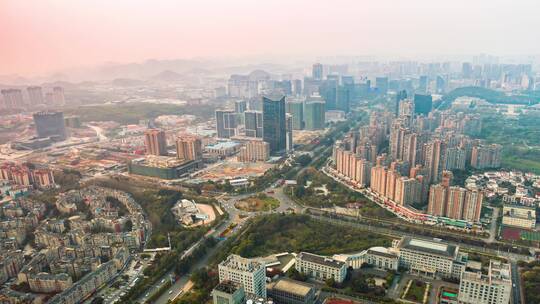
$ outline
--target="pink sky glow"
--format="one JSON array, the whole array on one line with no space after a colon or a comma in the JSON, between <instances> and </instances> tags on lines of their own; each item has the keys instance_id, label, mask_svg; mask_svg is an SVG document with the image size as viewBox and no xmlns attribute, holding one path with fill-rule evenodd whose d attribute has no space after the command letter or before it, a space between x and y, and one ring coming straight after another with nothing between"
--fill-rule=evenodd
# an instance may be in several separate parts
<instances>
[{"instance_id":1,"label":"pink sky glow","mask_svg":"<svg viewBox=\"0 0 540 304\"><path fill-rule=\"evenodd\" d=\"M326 1L308 0L217 0L175 1L109 0L0 0L0 74L38 75L72 67L94 65L110 61L124 63L155 59L271 55L348 55L403 54L411 56L425 54L468 54L484 52L498 54L531 54L540 53L538 34L540 27L540 5L537 0L504 1L500 0L341 0Z\"/></svg>"}]
</instances>

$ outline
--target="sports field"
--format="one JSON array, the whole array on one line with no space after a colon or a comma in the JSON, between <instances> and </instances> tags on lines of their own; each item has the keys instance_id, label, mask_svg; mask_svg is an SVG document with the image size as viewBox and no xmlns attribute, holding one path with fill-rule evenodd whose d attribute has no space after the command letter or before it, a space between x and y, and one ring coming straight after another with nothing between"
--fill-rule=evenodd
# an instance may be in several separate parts
<instances>
[{"instance_id":1,"label":"sports field","mask_svg":"<svg viewBox=\"0 0 540 304\"><path fill-rule=\"evenodd\" d=\"M511 227L503 227L501 234L504 240L523 240L536 242L540 242L540 232L527 230Z\"/></svg>"}]
</instances>

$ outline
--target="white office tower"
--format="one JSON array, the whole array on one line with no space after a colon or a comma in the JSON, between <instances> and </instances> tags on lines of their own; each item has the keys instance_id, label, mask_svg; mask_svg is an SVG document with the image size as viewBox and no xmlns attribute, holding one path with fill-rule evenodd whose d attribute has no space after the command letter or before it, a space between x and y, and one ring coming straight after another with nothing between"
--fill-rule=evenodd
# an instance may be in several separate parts
<instances>
[{"instance_id":1,"label":"white office tower","mask_svg":"<svg viewBox=\"0 0 540 304\"><path fill-rule=\"evenodd\" d=\"M267 294L266 291L266 269L264 264L250 259L243 258L237 255L231 255L219 264L219 282L230 281L242 284L246 293L257 296L257 297L266 299Z\"/></svg>"},{"instance_id":2,"label":"white office tower","mask_svg":"<svg viewBox=\"0 0 540 304\"><path fill-rule=\"evenodd\" d=\"M481 265L474 267L468 267L462 274L459 289L458 302L465 304L506 304L510 303L510 298L512 286L511 273L510 265L499 261L491 260L489 267L483 271Z\"/></svg>"}]
</instances>

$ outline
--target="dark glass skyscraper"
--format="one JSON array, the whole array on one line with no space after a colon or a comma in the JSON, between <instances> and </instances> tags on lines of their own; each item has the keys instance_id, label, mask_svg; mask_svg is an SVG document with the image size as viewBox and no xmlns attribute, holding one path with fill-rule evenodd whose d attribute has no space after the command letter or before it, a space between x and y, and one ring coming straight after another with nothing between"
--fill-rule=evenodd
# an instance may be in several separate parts
<instances>
[{"instance_id":1,"label":"dark glass skyscraper","mask_svg":"<svg viewBox=\"0 0 540 304\"><path fill-rule=\"evenodd\" d=\"M399 109L400 103L401 101L406 99L407 97L407 92L406 90L402 90L397 93L396 98L395 111L394 111L396 116L400 115L399 114Z\"/></svg>"},{"instance_id":2,"label":"dark glass skyscraper","mask_svg":"<svg viewBox=\"0 0 540 304\"><path fill-rule=\"evenodd\" d=\"M304 117L305 123L305 129L310 130L319 130L324 129L325 123L325 102L322 100L308 100L305 104L305 113Z\"/></svg>"},{"instance_id":3,"label":"dark glass skyscraper","mask_svg":"<svg viewBox=\"0 0 540 304\"><path fill-rule=\"evenodd\" d=\"M240 114L244 113L247 109L247 102L244 100L237 100L239 101L235 101L235 112L239 114Z\"/></svg>"},{"instance_id":4,"label":"dark glass skyscraper","mask_svg":"<svg viewBox=\"0 0 540 304\"><path fill-rule=\"evenodd\" d=\"M423 75L424 76L420 76L419 81L418 92L423 94L427 93L428 86L429 84L429 80L427 76Z\"/></svg>"},{"instance_id":5,"label":"dark glass skyscraper","mask_svg":"<svg viewBox=\"0 0 540 304\"><path fill-rule=\"evenodd\" d=\"M66 139L66 132L64 122L64 117L62 112L39 112L33 114L33 117L36 128L37 134L40 138L50 137L54 140L60 141Z\"/></svg>"},{"instance_id":6,"label":"dark glass skyscraper","mask_svg":"<svg viewBox=\"0 0 540 304\"><path fill-rule=\"evenodd\" d=\"M313 80L322 80L323 78L323 68L322 64L318 63L314 63L312 69L312 76Z\"/></svg>"},{"instance_id":7,"label":"dark glass skyscraper","mask_svg":"<svg viewBox=\"0 0 540 304\"><path fill-rule=\"evenodd\" d=\"M319 95L325 100L326 104L326 110L336 110L337 94L338 83L334 80L327 80L322 83L321 84L319 88Z\"/></svg>"},{"instance_id":8,"label":"dark glass skyscraper","mask_svg":"<svg viewBox=\"0 0 540 304\"><path fill-rule=\"evenodd\" d=\"M436 81L436 89L437 93L444 93L446 88L446 83L445 79L441 76L437 76Z\"/></svg>"},{"instance_id":9,"label":"dark glass skyscraper","mask_svg":"<svg viewBox=\"0 0 540 304\"><path fill-rule=\"evenodd\" d=\"M432 109L432 97L431 95L427 95L415 94L414 97L414 112L417 114L422 114L427 116Z\"/></svg>"},{"instance_id":10,"label":"dark glass skyscraper","mask_svg":"<svg viewBox=\"0 0 540 304\"><path fill-rule=\"evenodd\" d=\"M236 135L237 119L237 113L232 110L215 110L216 120L216 124L217 136L220 138L229 138Z\"/></svg>"},{"instance_id":11,"label":"dark glass skyscraper","mask_svg":"<svg viewBox=\"0 0 540 304\"><path fill-rule=\"evenodd\" d=\"M286 102L287 112L288 113L292 115L292 119L293 129L296 130L302 130L304 127L304 115L303 102L300 100L294 100Z\"/></svg>"},{"instance_id":12,"label":"dark glass skyscraper","mask_svg":"<svg viewBox=\"0 0 540 304\"><path fill-rule=\"evenodd\" d=\"M351 110L350 109L351 91L349 86L340 86L337 88L336 99L336 104L335 109L338 110L345 111L343 112L347 113Z\"/></svg>"},{"instance_id":13,"label":"dark glass skyscraper","mask_svg":"<svg viewBox=\"0 0 540 304\"><path fill-rule=\"evenodd\" d=\"M263 130L262 116L262 112L249 110L244 112L245 118L245 135L249 137L253 137L262 138Z\"/></svg>"},{"instance_id":14,"label":"dark glass skyscraper","mask_svg":"<svg viewBox=\"0 0 540 304\"><path fill-rule=\"evenodd\" d=\"M286 150L286 117L285 96L266 96L262 97L263 103L263 140L269 143L271 154Z\"/></svg>"},{"instance_id":15,"label":"dark glass skyscraper","mask_svg":"<svg viewBox=\"0 0 540 304\"><path fill-rule=\"evenodd\" d=\"M375 86L380 94L387 94L389 85L388 78L389 77L376 77L375 82Z\"/></svg>"}]
</instances>

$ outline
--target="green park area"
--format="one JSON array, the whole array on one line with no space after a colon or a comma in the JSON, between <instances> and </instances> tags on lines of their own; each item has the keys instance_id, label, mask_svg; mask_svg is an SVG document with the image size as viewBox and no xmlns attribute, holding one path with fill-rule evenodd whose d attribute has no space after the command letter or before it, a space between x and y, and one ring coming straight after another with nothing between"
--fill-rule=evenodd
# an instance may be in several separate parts
<instances>
[{"instance_id":1,"label":"green park area","mask_svg":"<svg viewBox=\"0 0 540 304\"><path fill-rule=\"evenodd\" d=\"M392 214L384 209L379 207L361 194L350 189L337 182L320 171L311 167L299 174L296 180L297 186L289 186L285 191L291 198L300 204L305 206L319 208L328 208L336 206L356 208L360 215L368 217L385 218L393 218Z\"/></svg>"},{"instance_id":2,"label":"green park area","mask_svg":"<svg viewBox=\"0 0 540 304\"><path fill-rule=\"evenodd\" d=\"M390 238L349 227L340 226L319 222L306 215L288 214L269 214L251 219L240 233L236 234L222 243L220 249L210 258L208 267L196 270L190 278L194 284L194 288L175 301L176 304L208 303L212 289L217 283L218 277L216 269L218 263L224 260L229 254L237 254L243 257L259 257L282 252L298 252L305 251L317 254L327 255L356 252L366 249L372 246L388 246L392 243ZM371 285L372 278L368 276L363 276L359 275L344 289L354 294L360 293L374 297L384 295L384 291Z\"/></svg>"},{"instance_id":3,"label":"green park area","mask_svg":"<svg viewBox=\"0 0 540 304\"><path fill-rule=\"evenodd\" d=\"M494 104L513 104L532 105L540 103L540 91L524 92L517 94L506 94L503 92L486 88L473 86L467 87L459 87L444 95L440 102L440 109L448 109L456 98L464 96L480 98Z\"/></svg>"},{"instance_id":4,"label":"green park area","mask_svg":"<svg viewBox=\"0 0 540 304\"><path fill-rule=\"evenodd\" d=\"M482 122L482 131L480 138L485 140L489 143L495 143L503 145L502 166L504 168L513 169L540 174L540 122L540 116L537 114L522 114L517 118L508 118L500 114L495 114L483 117Z\"/></svg>"},{"instance_id":5,"label":"green park area","mask_svg":"<svg viewBox=\"0 0 540 304\"><path fill-rule=\"evenodd\" d=\"M292 215L272 214L255 218L249 222L245 232L226 241L223 248L214 258L215 262L220 262L232 253L247 257L265 256L282 252L297 252L304 251L317 254L326 255L355 252L363 250L373 246L388 246L392 243L390 238L349 227L340 226L319 222L306 215Z\"/></svg>"},{"instance_id":6,"label":"green park area","mask_svg":"<svg viewBox=\"0 0 540 304\"><path fill-rule=\"evenodd\" d=\"M263 193L260 193L255 195L241 200L235 203L235 207L243 211L249 212L253 212L268 211L278 208L280 204L278 200L267 195Z\"/></svg>"}]
</instances>

